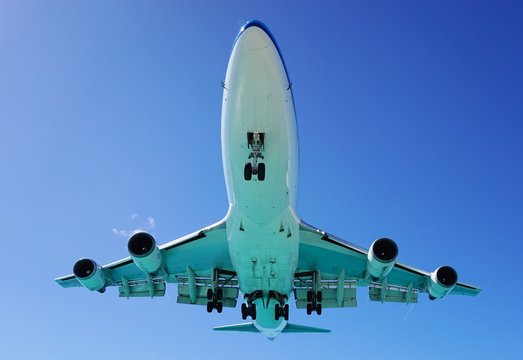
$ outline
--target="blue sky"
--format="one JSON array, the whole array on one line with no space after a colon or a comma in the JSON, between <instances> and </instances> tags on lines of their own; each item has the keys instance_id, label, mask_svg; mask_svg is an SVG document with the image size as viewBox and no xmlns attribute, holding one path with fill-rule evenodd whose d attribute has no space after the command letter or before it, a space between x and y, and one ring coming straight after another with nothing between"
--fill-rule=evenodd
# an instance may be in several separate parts
<instances>
[{"instance_id":1,"label":"blue sky","mask_svg":"<svg viewBox=\"0 0 523 360\"><path fill-rule=\"evenodd\" d=\"M373 358L480 359L520 357L522 311L520 279L523 225L523 10L520 2L468 1L341 1L292 5L277 1L182 2L174 1L21 1L0 1L0 221L3 235L0 346L0 358L81 359L106 358L149 359L195 358L264 359L275 354L297 358ZM485 289L477 298L451 297L430 303L424 295L416 306L369 303L365 289L359 289L357 309L326 310L322 316L307 316L291 307L292 322L333 329L330 335L281 335L273 343L258 335L213 333L212 327L241 321L240 309L226 309L222 315L206 314L205 308L177 305L174 285L165 298L120 300L114 288L102 295L81 289L64 290L54 283L54 277L70 273L75 260L87 256L102 264L127 256L125 231L146 228L161 244L221 219L227 208L220 149L221 86L232 44L242 24L253 17L267 23L281 47L293 85L300 137L300 180L298 212L306 221L366 248L381 235L397 240L401 261L430 271L447 263L457 268L461 281L477 284Z\"/></svg>"}]
</instances>

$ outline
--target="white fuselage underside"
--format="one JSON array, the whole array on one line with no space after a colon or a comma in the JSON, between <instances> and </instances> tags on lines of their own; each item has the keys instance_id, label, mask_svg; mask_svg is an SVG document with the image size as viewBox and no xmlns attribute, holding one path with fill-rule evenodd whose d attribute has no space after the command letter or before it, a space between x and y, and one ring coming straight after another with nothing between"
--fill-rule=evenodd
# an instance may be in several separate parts
<instances>
[{"instance_id":1,"label":"white fuselage underside","mask_svg":"<svg viewBox=\"0 0 523 360\"><path fill-rule=\"evenodd\" d=\"M229 210L226 219L230 255L238 278L240 289L245 295L260 290L265 296L255 301L258 315L254 325L269 337L275 336L285 325L284 320L274 320L274 299L268 300L269 290L290 296L298 258L299 230L299 219L295 212L297 189L298 153L296 120L292 93L284 65L276 45L262 28L254 26L242 31L235 42L228 65L224 88L222 111L222 154L229 204ZM252 150L248 145L247 132L264 133L263 159L257 161L265 164L265 178L262 182L254 174L251 180L244 180L244 165L253 161L248 157Z\"/></svg>"}]
</instances>

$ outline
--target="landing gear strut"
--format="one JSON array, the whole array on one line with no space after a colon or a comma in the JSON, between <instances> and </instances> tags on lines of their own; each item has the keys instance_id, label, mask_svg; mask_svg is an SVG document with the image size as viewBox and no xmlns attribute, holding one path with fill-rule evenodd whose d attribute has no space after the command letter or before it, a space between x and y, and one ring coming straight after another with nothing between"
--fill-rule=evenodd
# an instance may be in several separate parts
<instances>
[{"instance_id":1,"label":"landing gear strut","mask_svg":"<svg viewBox=\"0 0 523 360\"><path fill-rule=\"evenodd\" d=\"M252 175L256 175L259 181L265 181L265 163L257 162L262 159L263 161L264 157L262 153L262 149L264 149L264 142L265 134L258 132L247 132L247 142L248 146L251 150L248 159L252 162L245 163L244 170L244 179L249 182L252 178Z\"/></svg>"},{"instance_id":2,"label":"landing gear strut","mask_svg":"<svg viewBox=\"0 0 523 360\"><path fill-rule=\"evenodd\" d=\"M322 307L321 303L322 299L322 292L320 291L314 291L310 290L308 291L307 292L307 301L308 301L306 309L307 313L307 315L311 315L314 310L319 315L321 315L322 311Z\"/></svg>"}]
</instances>

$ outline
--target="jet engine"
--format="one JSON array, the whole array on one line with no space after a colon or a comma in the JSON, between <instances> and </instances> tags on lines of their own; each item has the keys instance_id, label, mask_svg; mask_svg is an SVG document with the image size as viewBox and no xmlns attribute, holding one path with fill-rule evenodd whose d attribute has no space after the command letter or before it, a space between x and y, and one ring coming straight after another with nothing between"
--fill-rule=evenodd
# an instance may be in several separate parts
<instances>
[{"instance_id":1,"label":"jet engine","mask_svg":"<svg viewBox=\"0 0 523 360\"><path fill-rule=\"evenodd\" d=\"M143 271L150 274L156 273L162 264L162 255L152 235L145 232L139 232L130 237L128 244L128 250L134 263Z\"/></svg>"},{"instance_id":2,"label":"jet engine","mask_svg":"<svg viewBox=\"0 0 523 360\"><path fill-rule=\"evenodd\" d=\"M76 278L81 284L87 288L92 291L105 292L105 285L106 281L104 271L95 261L90 259L85 258L79 260L75 263L73 268L73 272Z\"/></svg>"},{"instance_id":3,"label":"jet engine","mask_svg":"<svg viewBox=\"0 0 523 360\"><path fill-rule=\"evenodd\" d=\"M440 298L446 295L453 289L457 282L458 278L457 272L453 268L449 266L442 266L431 273L430 281L428 287L429 298L432 300Z\"/></svg>"},{"instance_id":4,"label":"jet engine","mask_svg":"<svg viewBox=\"0 0 523 360\"><path fill-rule=\"evenodd\" d=\"M395 242L388 238L381 238L375 241L374 241L369 250L367 256L368 261L367 264L367 270L373 280L381 279L388 274L394 265L398 254L398 248Z\"/></svg>"}]
</instances>

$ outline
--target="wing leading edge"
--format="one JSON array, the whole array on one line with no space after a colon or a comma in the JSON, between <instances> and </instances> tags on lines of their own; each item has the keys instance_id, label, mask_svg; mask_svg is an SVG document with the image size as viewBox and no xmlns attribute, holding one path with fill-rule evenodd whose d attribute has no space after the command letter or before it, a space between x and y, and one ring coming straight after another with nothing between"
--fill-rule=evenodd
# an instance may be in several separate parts
<instances>
[{"instance_id":1,"label":"wing leading edge","mask_svg":"<svg viewBox=\"0 0 523 360\"><path fill-rule=\"evenodd\" d=\"M207 304L206 291L220 284L220 278L227 277L223 282L228 284L223 288L224 294L223 306L235 306L238 292L236 283L230 280L235 276L229 254L225 220L162 245L158 247L162 265L156 272L150 273L141 269L130 256L98 268L103 276L104 286L100 289L93 289L102 292L109 286L118 286L121 297L152 296L161 296L165 294L166 283L179 283L179 291L178 302L193 304ZM84 286L73 273L62 277L56 278L55 281L64 288Z\"/></svg>"}]
</instances>

